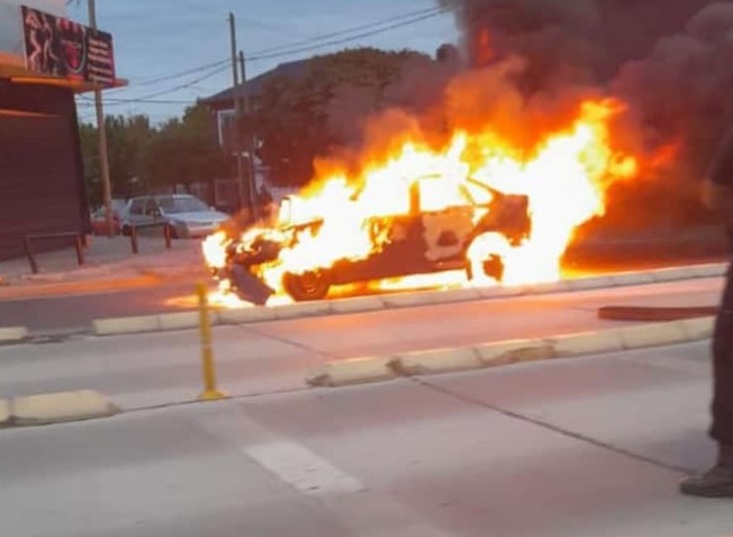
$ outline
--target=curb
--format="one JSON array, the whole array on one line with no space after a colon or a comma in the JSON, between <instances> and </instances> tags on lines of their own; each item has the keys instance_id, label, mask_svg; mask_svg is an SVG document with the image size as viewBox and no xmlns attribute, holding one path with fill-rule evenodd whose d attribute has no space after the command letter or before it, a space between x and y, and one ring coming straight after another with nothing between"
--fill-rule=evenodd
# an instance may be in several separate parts
<instances>
[{"instance_id":1,"label":"curb","mask_svg":"<svg viewBox=\"0 0 733 537\"><path fill-rule=\"evenodd\" d=\"M17 426L30 426L70 422L112 416L122 411L104 396L92 390L80 390L80 391L52 393L12 398L12 400L0 400L0 427Z\"/></svg>"},{"instance_id":2,"label":"curb","mask_svg":"<svg viewBox=\"0 0 733 537\"><path fill-rule=\"evenodd\" d=\"M21 342L27 339L29 336L28 330L24 327L4 327L0 329L0 344L8 344Z\"/></svg>"},{"instance_id":3,"label":"curb","mask_svg":"<svg viewBox=\"0 0 733 537\"><path fill-rule=\"evenodd\" d=\"M709 264L616 274L528 285L467 288L443 291L422 291L327 300L269 307L257 306L238 309L213 311L211 325L234 325L317 316L357 313L422 306L547 294L670 282L683 280L724 276L728 263ZM198 321L195 311L147 316L98 319L92 322L93 333L97 336L107 336L188 329L198 327Z\"/></svg>"},{"instance_id":4,"label":"curb","mask_svg":"<svg viewBox=\"0 0 733 537\"><path fill-rule=\"evenodd\" d=\"M711 338L714 321L712 317L700 318L643 325L533 339L501 341L466 347L448 348L327 362L306 376L306 385L332 387L392 380L399 377L409 377L488 368L535 361L568 358L692 342Z\"/></svg>"}]
</instances>

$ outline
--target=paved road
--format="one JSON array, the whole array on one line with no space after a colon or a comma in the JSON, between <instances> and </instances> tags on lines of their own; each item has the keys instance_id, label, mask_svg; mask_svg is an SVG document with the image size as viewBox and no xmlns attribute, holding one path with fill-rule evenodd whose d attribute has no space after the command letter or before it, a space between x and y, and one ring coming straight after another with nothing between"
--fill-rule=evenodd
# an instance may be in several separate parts
<instances>
[{"instance_id":1,"label":"paved road","mask_svg":"<svg viewBox=\"0 0 733 537\"><path fill-rule=\"evenodd\" d=\"M214 342L220 383L231 395L248 395L304 388L305 372L326 360L385 353L467 345L517 338L549 336L632 324L598 320L596 309L604 305L709 305L717 303L723 279L713 278L670 283L509 299L502 299L391 310L338 316L318 317L214 328ZM0 347L0 394L6 396L88 388L99 389L109 394L126 409L191 400L197 396L201 387L198 337L196 331L183 332L102 338L79 336L57 343Z\"/></svg>"},{"instance_id":2,"label":"paved road","mask_svg":"<svg viewBox=\"0 0 733 537\"><path fill-rule=\"evenodd\" d=\"M675 488L686 471L705 468L713 459L713 447L705 436L710 381L706 345L689 345L656 350L524 365L494 370L342 389L316 389L228 401L127 413L111 419L54 426L0 431L0 534L4 537L187 537L214 536L345 537L588 537L722 537L733 532L732 500L704 500L681 497Z\"/></svg>"},{"instance_id":3,"label":"paved road","mask_svg":"<svg viewBox=\"0 0 733 537\"><path fill-rule=\"evenodd\" d=\"M178 279L176 283L121 292L13 300L0 300L0 326L24 326L36 334L70 333L88 331L94 319L154 314L189 310L195 307L194 287L195 281L183 283ZM631 262L610 266L586 264L582 267L565 269L566 277L577 277L633 270L643 270L658 267L679 265L679 259L676 263L650 260ZM342 289L332 293L338 297L356 296L377 291L362 288ZM690 263L714 262L720 259L691 259Z\"/></svg>"}]
</instances>

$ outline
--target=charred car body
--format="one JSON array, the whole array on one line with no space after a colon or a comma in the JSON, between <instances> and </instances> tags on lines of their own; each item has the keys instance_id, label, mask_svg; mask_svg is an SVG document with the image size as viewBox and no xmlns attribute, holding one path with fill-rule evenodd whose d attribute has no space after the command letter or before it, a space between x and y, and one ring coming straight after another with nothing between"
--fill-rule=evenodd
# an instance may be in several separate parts
<instances>
[{"instance_id":1,"label":"charred car body","mask_svg":"<svg viewBox=\"0 0 733 537\"><path fill-rule=\"evenodd\" d=\"M427 208L423 202L420 179L411 183L409 189L410 207L406 214L369 218L365 223L372 243L380 246L362 260L341 259L326 267L318 267L298 273L285 271L282 275L282 288L296 301L318 300L326 297L332 286L418 274L432 273L451 270L466 270L469 278L474 276L472 267L467 258L468 249L476 238L487 233L501 234L511 246L517 246L530 235L531 225L527 196L503 194L479 182L469 179L469 184L490 194L486 203L478 203L467 189L462 195L466 202L438 210ZM324 220L315 219L298 225L282 225L259 232L245 240L240 239L230 242L227 247L225 267L213 270L216 278L229 280L231 289L242 299L257 304L264 304L275 291L263 282L261 269L264 265L277 262L283 249L295 247L305 234L317 235ZM504 268L500 255L491 254L484 257L481 268L487 275L501 282Z\"/></svg>"}]
</instances>

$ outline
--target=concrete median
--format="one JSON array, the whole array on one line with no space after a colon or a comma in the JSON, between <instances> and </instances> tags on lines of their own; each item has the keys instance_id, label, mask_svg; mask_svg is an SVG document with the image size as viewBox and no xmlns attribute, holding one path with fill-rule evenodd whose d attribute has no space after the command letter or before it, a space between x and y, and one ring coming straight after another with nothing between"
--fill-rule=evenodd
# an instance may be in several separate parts
<instances>
[{"instance_id":1,"label":"concrete median","mask_svg":"<svg viewBox=\"0 0 733 537\"><path fill-rule=\"evenodd\" d=\"M712 318L700 318L691 320L644 324L637 326L553 336L542 338L491 342L481 345L462 347L433 349L424 351L329 362L307 377L306 382L311 385L332 387L370 382L390 380L401 377L418 376L503 366L544 360L581 357L650 347L671 345L704 340L710 337L712 330Z\"/></svg>"},{"instance_id":2,"label":"concrete median","mask_svg":"<svg viewBox=\"0 0 733 537\"><path fill-rule=\"evenodd\" d=\"M692 279L718 277L724 274L727 265L723 263L617 274L527 285L475 287L449 290L420 291L308 302L269 307L260 306L218 311L213 316L213 324L241 324L294 319L306 317L334 315L454 303L468 302L486 299L496 299L641 285ZM101 319L93 321L93 331L95 335L115 335L192 328L196 326L192 312L162 316L133 317L112 319Z\"/></svg>"},{"instance_id":3,"label":"concrete median","mask_svg":"<svg viewBox=\"0 0 733 537\"><path fill-rule=\"evenodd\" d=\"M0 428L6 427L10 425L11 420L10 403L6 400L2 399L4 400L0 400Z\"/></svg>"},{"instance_id":4,"label":"concrete median","mask_svg":"<svg viewBox=\"0 0 733 537\"><path fill-rule=\"evenodd\" d=\"M0 329L0 344L5 344L18 343L26 340L29 336L28 330L23 327L4 327Z\"/></svg>"},{"instance_id":5,"label":"concrete median","mask_svg":"<svg viewBox=\"0 0 733 537\"><path fill-rule=\"evenodd\" d=\"M102 395L92 390L81 390L79 391L53 393L14 398L10 404L10 421L17 426L26 426L68 422L111 416L120 412L119 408Z\"/></svg>"}]
</instances>

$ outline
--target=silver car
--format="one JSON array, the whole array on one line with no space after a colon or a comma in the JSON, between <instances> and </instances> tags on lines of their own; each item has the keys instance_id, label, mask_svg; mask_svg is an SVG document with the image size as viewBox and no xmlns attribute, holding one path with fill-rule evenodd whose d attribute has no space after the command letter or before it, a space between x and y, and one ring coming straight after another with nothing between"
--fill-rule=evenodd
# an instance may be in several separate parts
<instances>
[{"instance_id":1,"label":"silver car","mask_svg":"<svg viewBox=\"0 0 733 537\"><path fill-rule=\"evenodd\" d=\"M122 230L124 234L129 234L131 226L141 228L168 225L173 238L187 238L205 236L217 230L219 226L229 219L229 215L211 208L199 199L191 195L182 194L133 197L128 201L126 217Z\"/></svg>"}]
</instances>

